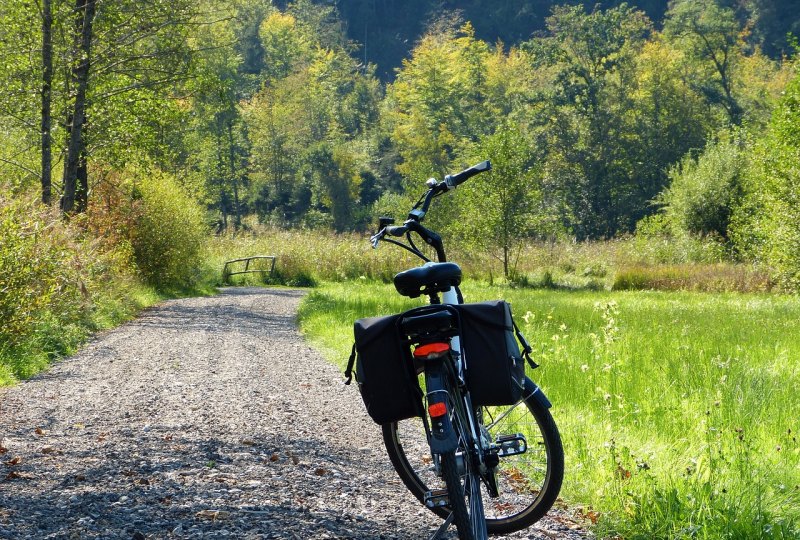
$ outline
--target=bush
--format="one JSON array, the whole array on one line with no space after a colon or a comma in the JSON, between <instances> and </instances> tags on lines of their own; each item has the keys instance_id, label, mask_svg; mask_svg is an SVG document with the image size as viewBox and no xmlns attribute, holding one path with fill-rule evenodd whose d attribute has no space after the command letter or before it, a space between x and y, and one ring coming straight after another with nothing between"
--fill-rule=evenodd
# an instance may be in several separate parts
<instances>
[{"instance_id":1,"label":"bush","mask_svg":"<svg viewBox=\"0 0 800 540\"><path fill-rule=\"evenodd\" d=\"M204 257L204 247L208 231L203 210L182 188L173 177L165 173L157 172L136 179L133 191L133 220L130 238L136 263L144 279L158 288L188 288L198 285L202 279L205 266Z\"/></svg>"},{"instance_id":2,"label":"bush","mask_svg":"<svg viewBox=\"0 0 800 540\"><path fill-rule=\"evenodd\" d=\"M686 156L679 164L671 169L669 173L671 184L657 199L658 203L664 205L663 211L668 225L673 232L701 236L709 235L727 238L732 209L737 205L742 195L742 179L746 164L745 142L738 136L729 136L718 141L710 143L699 157Z\"/></svg>"},{"instance_id":3,"label":"bush","mask_svg":"<svg viewBox=\"0 0 800 540\"><path fill-rule=\"evenodd\" d=\"M66 322L81 318L86 307L86 290L81 274L82 262L79 256L75 230L62 223L57 216L22 198L10 200L0 195L0 302L0 352L21 346L35 335L38 326L45 324L57 327L60 322ZM52 342L45 352L59 353L65 347Z\"/></svg>"},{"instance_id":4,"label":"bush","mask_svg":"<svg viewBox=\"0 0 800 540\"><path fill-rule=\"evenodd\" d=\"M800 165L800 78L799 74L787 87L782 101L775 111L767 134L757 145L753 153L753 163L750 176L745 186L746 194L744 200L733 217L732 238L737 249L745 255L765 264L774 277L785 289L800 291Z\"/></svg>"}]
</instances>

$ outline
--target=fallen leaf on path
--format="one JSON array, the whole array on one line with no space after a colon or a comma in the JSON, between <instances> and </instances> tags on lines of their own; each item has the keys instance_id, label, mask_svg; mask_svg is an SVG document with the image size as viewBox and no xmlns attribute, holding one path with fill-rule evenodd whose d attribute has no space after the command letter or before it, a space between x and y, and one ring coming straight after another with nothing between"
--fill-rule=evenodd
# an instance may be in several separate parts
<instances>
[{"instance_id":1,"label":"fallen leaf on path","mask_svg":"<svg viewBox=\"0 0 800 540\"><path fill-rule=\"evenodd\" d=\"M60 454L61 452L54 447L52 446L45 446L40 449L41 454Z\"/></svg>"},{"instance_id":2,"label":"fallen leaf on path","mask_svg":"<svg viewBox=\"0 0 800 540\"><path fill-rule=\"evenodd\" d=\"M23 460L18 456L12 458L4 463L7 466L14 466L20 464Z\"/></svg>"},{"instance_id":3,"label":"fallen leaf on path","mask_svg":"<svg viewBox=\"0 0 800 540\"><path fill-rule=\"evenodd\" d=\"M43 435L47 433L47 431L39 427L38 426L35 430L35 433L38 435Z\"/></svg>"},{"instance_id":4,"label":"fallen leaf on path","mask_svg":"<svg viewBox=\"0 0 800 540\"><path fill-rule=\"evenodd\" d=\"M198 512L195 516L200 519L220 520L229 519L230 517L230 512L225 511L221 510L203 510Z\"/></svg>"},{"instance_id":5,"label":"fallen leaf on path","mask_svg":"<svg viewBox=\"0 0 800 540\"><path fill-rule=\"evenodd\" d=\"M5 480L9 481L16 479L30 479L34 477L30 474L17 471L11 471L5 476Z\"/></svg>"},{"instance_id":6,"label":"fallen leaf on path","mask_svg":"<svg viewBox=\"0 0 800 540\"><path fill-rule=\"evenodd\" d=\"M0 445L0 455L2 455L8 452L8 449L1 444Z\"/></svg>"}]
</instances>

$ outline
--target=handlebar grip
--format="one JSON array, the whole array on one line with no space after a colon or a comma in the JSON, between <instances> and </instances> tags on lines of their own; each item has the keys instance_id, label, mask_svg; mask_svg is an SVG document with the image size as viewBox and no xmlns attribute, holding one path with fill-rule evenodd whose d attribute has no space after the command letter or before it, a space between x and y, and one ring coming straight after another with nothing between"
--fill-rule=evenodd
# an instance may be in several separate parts
<instances>
[{"instance_id":1,"label":"handlebar grip","mask_svg":"<svg viewBox=\"0 0 800 540\"><path fill-rule=\"evenodd\" d=\"M449 175L445 177L445 182L449 188L454 188L473 176L483 172L491 170L491 164L488 159L460 172L453 175Z\"/></svg>"},{"instance_id":2,"label":"handlebar grip","mask_svg":"<svg viewBox=\"0 0 800 540\"><path fill-rule=\"evenodd\" d=\"M387 226L385 230L388 235L397 237L402 236L408 231L408 227L404 225L405 226Z\"/></svg>"}]
</instances>

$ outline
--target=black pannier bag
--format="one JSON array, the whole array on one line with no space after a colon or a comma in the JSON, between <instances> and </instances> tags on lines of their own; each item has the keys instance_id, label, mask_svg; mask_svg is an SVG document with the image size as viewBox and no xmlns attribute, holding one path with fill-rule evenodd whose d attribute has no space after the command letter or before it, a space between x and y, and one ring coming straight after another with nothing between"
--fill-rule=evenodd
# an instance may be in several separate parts
<instances>
[{"instance_id":1,"label":"black pannier bag","mask_svg":"<svg viewBox=\"0 0 800 540\"><path fill-rule=\"evenodd\" d=\"M361 395L370 416L378 425L423 415L422 394L414 369L409 346L401 337L397 320L403 315L392 315L357 320L354 325L354 334L355 340L354 351L357 355L356 366L356 377ZM351 367L348 367L348 378Z\"/></svg>"},{"instance_id":2,"label":"black pannier bag","mask_svg":"<svg viewBox=\"0 0 800 540\"><path fill-rule=\"evenodd\" d=\"M498 406L515 404L522 397L523 385L525 375L524 360L515 335L515 329L509 304L501 300L477 303L454 305L460 315L461 333L461 348L465 358L467 383L474 405ZM523 341L523 347L528 348L527 343Z\"/></svg>"}]
</instances>

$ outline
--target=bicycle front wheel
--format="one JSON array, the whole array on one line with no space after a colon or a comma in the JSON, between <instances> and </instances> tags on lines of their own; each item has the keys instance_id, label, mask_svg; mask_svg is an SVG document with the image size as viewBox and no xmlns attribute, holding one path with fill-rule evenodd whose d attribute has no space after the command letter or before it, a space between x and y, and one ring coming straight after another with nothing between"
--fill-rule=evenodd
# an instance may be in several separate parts
<instances>
[{"instance_id":1,"label":"bicycle front wheel","mask_svg":"<svg viewBox=\"0 0 800 540\"><path fill-rule=\"evenodd\" d=\"M551 508L557 497L563 480L564 464L562 443L555 423L547 407L538 401L534 395L538 388L526 377L524 399L510 407L482 407L480 412L486 432L493 442L503 435L523 434L527 443L527 452L502 458L495 472L499 494L493 499L482 482L475 482L480 487L487 528L490 534L505 534L526 528L536 522ZM425 492L442 488L440 479L436 476L422 421L416 418L383 425L383 437L391 463L406 486L420 502L424 502ZM450 513L451 508L431 508L433 512L445 519Z\"/></svg>"}]
</instances>

